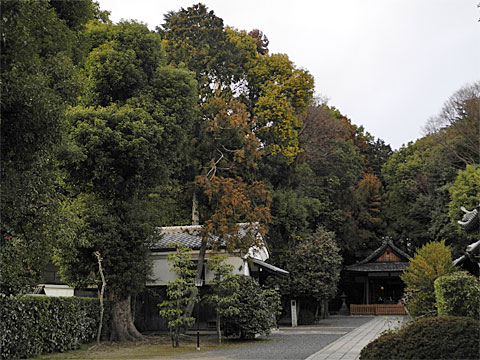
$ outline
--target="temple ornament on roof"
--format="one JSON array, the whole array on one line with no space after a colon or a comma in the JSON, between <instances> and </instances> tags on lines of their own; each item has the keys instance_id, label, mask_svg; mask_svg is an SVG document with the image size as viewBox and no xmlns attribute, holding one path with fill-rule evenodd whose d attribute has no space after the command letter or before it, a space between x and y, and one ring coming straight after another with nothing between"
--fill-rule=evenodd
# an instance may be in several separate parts
<instances>
[{"instance_id":1,"label":"temple ornament on roof","mask_svg":"<svg viewBox=\"0 0 480 360\"><path fill-rule=\"evenodd\" d=\"M473 231L478 229L480 224L479 215L480 206L480 202L479 201L479 206L473 210L469 211L464 207L462 205L461 209L464 213L462 220L458 222L463 229L467 231Z\"/></svg>"},{"instance_id":2,"label":"temple ornament on roof","mask_svg":"<svg viewBox=\"0 0 480 360\"><path fill-rule=\"evenodd\" d=\"M471 211L467 211L465 207L461 207L461 209L464 213L462 220L458 222L463 229L468 232L480 231L480 222L479 218L480 206L480 200L479 202L479 206ZM480 270L480 240L467 246L462 256L454 260L454 265L459 265L468 260L472 262L477 264ZM479 272L479 278L480 276L480 271Z\"/></svg>"}]
</instances>

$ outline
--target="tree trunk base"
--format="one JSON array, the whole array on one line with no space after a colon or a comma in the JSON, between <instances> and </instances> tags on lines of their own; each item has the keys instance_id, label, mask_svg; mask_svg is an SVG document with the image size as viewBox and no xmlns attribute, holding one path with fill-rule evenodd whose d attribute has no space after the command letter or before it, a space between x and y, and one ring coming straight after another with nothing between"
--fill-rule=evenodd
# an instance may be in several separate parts
<instances>
[{"instance_id":1,"label":"tree trunk base","mask_svg":"<svg viewBox=\"0 0 480 360\"><path fill-rule=\"evenodd\" d=\"M126 299L116 300L113 305L112 312L112 329L110 337L111 341L135 341L144 340L143 336L136 328L133 321L131 310L130 300L131 300L129 295Z\"/></svg>"}]
</instances>

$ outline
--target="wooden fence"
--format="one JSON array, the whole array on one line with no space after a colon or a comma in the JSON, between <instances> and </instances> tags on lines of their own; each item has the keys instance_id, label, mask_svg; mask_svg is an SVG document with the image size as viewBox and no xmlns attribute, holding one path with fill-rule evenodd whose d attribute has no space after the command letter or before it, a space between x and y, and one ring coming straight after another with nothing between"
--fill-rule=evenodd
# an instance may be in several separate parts
<instances>
[{"instance_id":1,"label":"wooden fence","mask_svg":"<svg viewBox=\"0 0 480 360\"><path fill-rule=\"evenodd\" d=\"M353 315L407 315L404 306L401 304L350 304L350 314Z\"/></svg>"}]
</instances>

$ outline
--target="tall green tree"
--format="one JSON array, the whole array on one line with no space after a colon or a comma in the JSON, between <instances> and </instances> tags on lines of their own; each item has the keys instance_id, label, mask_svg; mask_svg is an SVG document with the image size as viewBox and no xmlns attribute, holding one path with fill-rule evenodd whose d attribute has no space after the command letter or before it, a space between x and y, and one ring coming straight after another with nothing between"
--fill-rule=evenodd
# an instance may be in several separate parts
<instances>
[{"instance_id":1,"label":"tall green tree","mask_svg":"<svg viewBox=\"0 0 480 360\"><path fill-rule=\"evenodd\" d=\"M326 302L331 299L336 295L338 283L339 283L342 260L340 253L340 249L337 245L335 239L335 234L320 227L314 234L307 238L300 241L290 249L289 255L284 259L285 263L284 267L290 271L290 296L297 298L313 298L317 305L316 314L322 301Z\"/></svg>"},{"instance_id":2,"label":"tall green tree","mask_svg":"<svg viewBox=\"0 0 480 360\"><path fill-rule=\"evenodd\" d=\"M356 233L364 231L366 236L370 233L365 220L362 225L359 217L373 219L364 212L382 205L373 203L373 197L368 198L368 192L362 190L367 183L361 181L370 170L367 163L366 156L368 145L360 131L349 122L337 109L318 102L309 106L303 119L304 125L300 135L300 142L303 152L297 161L297 172L290 185L305 196L316 199L320 202L321 206L317 207L319 211L314 221L314 226L322 225L338 235L338 244L342 250L345 261L352 262L366 250L374 246L363 241L356 242L359 238ZM382 191L381 186L376 182L374 188L378 196ZM374 229L377 234L378 226L374 225ZM375 218L376 223L380 223L380 219ZM370 220L369 227L374 224ZM365 237L372 239L374 235Z\"/></svg>"},{"instance_id":3,"label":"tall green tree","mask_svg":"<svg viewBox=\"0 0 480 360\"><path fill-rule=\"evenodd\" d=\"M433 240L437 241L444 240L451 246L455 258L463 251L468 239L466 234L458 231L458 225L450 218L449 211L450 196L449 189L453 186L459 170L464 170L467 165L476 166L480 161L478 157L480 142L478 122L478 105L480 104L478 94L478 83L460 89L446 102L442 111L439 115L430 120L429 124L437 127L430 128L428 135L402 148L394 154L384 166L382 172L386 187L387 206L385 213L387 217L389 235L403 240L414 248ZM457 216L461 216L459 208L461 205L457 204Z\"/></svg>"},{"instance_id":4,"label":"tall green tree","mask_svg":"<svg viewBox=\"0 0 480 360\"><path fill-rule=\"evenodd\" d=\"M342 239L344 244L345 256L349 262L357 261L366 257L373 251L380 246L382 238L385 232L385 220L383 215L385 208L384 188L381 182L374 174L366 173L361 178L352 190L352 200L350 204L347 208L348 213L342 233Z\"/></svg>"},{"instance_id":5,"label":"tall green tree","mask_svg":"<svg viewBox=\"0 0 480 360\"><path fill-rule=\"evenodd\" d=\"M149 270L148 257L148 248L150 236L159 219L149 211L149 195L160 185L167 185L180 151L186 143L196 100L196 82L190 72L164 66L159 36L151 33L146 26L133 22L123 22L117 25L105 24L96 21L88 25L86 36L93 46L84 63L86 86L81 100L83 104L69 109L68 118L70 123L69 138L74 150L65 154L63 162L71 195L82 212L82 222L79 226L81 236L62 243L56 257L64 277L74 284L90 279L95 262L93 251L102 253L105 278L108 284L107 295L113 302L112 338L118 340L132 340L141 337L133 323L130 307L130 297L144 287Z\"/></svg>"},{"instance_id":6,"label":"tall green tree","mask_svg":"<svg viewBox=\"0 0 480 360\"><path fill-rule=\"evenodd\" d=\"M77 95L81 88L81 76L75 65L82 55L77 51L80 35L87 21L93 18L95 11L91 1L82 1L82 6L89 10L80 16L72 15L71 19L75 24L65 21L65 15L49 1L6 1L1 1L1 91L0 188L1 217L0 232L0 258L2 278L1 292L8 294L24 293L39 282L41 270L49 260L52 247L59 237L71 235L69 212L63 188L63 175L58 168L58 155L68 146L64 136L68 127L65 116L67 106L75 104Z\"/></svg>"},{"instance_id":7,"label":"tall green tree","mask_svg":"<svg viewBox=\"0 0 480 360\"><path fill-rule=\"evenodd\" d=\"M196 74L201 100L205 101L213 95L212 89L229 92L229 85L237 80L237 72L235 68L236 54L236 48L228 40L223 21L204 5L199 3L187 8L169 12L164 17L164 22L161 27L157 27L157 31L161 34L168 62L178 66L183 64L187 68Z\"/></svg>"},{"instance_id":8,"label":"tall green tree","mask_svg":"<svg viewBox=\"0 0 480 360\"><path fill-rule=\"evenodd\" d=\"M452 235L452 228L448 216L448 203L449 199L448 190L456 175L457 169L448 163L446 155L438 145L432 136L427 136L416 141L401 149L390 158L383 168L383 174L386 184L386 192L387 204L386 213L389 235L394 238L401 239L409 243L412 249L423 245L432 240L439 241L443 239L450 244L456 240Z\"/></svg>"}]
</instances>

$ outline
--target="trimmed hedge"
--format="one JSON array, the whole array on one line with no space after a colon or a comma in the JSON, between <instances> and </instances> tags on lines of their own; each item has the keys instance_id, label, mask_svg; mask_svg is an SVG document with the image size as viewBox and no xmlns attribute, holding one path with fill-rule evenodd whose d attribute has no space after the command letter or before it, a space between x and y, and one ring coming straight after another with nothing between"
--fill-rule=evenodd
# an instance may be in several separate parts
<instances>
[{"instance_id":1,"label":"trimmed hedge","mask_svg":"<svg viewBox=\"0 0 480 360\"><path fill-rule=\"evenodd\" d=\"M435 290L436 304L438 311L438 315L442 316L466 316L478 319L480 315L480 285L477 279L473 276L465 272L458 272L451 275L439 277L434 284Z\"/></svg>"},{"instance_id":2,"label":"trimmed hedge","mask_svg":"<svg viewBox=\"0 0 480 360\"><path fill-rule=\"evenodd\" d=\"M465 317L442 316L438 317L421 318L408 324L396 332L388 332L382 335L362 349L360 356L360 360L408 359L412 360L417 359L478 359L479 355L480 321Z\"/></svg>"},{"instance_id":3,"label":"trimmed hedge","mask_svg":"<svg viewBox=\"0 0 480 360\"><path fill-rule=\"evenodd\" d=\"M77 348L83 343L89 342L95 339L98 329L98 323L100 311L100 303L98 299L73 297L42 297L32 296L10 297L0 296L0 359L10 359L32 357L42 353L57 352L63 352ZM104 316L104 324L108 323L109 313L107 304Z\"/></svg>"}]
</instances>

